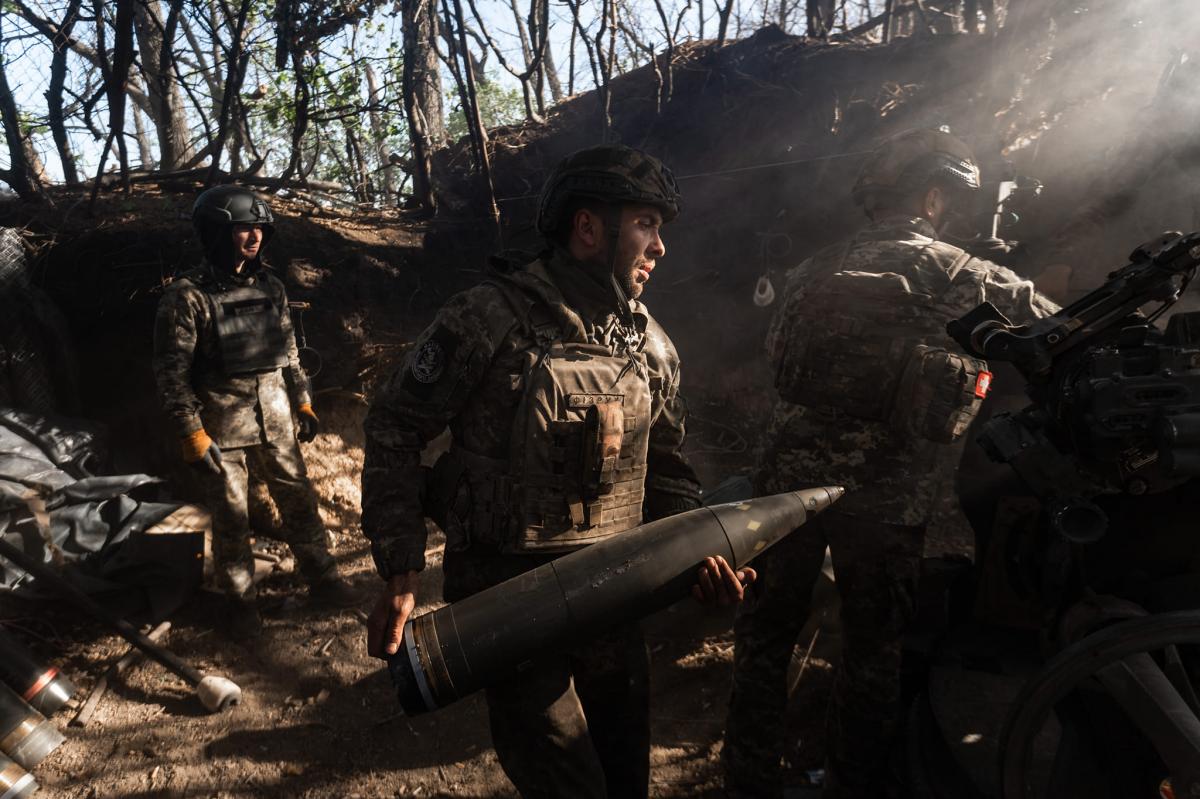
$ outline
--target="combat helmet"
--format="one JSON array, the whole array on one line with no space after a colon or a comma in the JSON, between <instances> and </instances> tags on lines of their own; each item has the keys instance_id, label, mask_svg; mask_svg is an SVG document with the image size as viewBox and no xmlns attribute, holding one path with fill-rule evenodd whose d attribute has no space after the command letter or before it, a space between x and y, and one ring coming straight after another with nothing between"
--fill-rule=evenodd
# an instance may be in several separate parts
<instances>
[{"instance_id":1,"label":"combat helmet","mask_svg":"<svg viewBox=\"0 0 1200 799\"><path fill-rule=\"evenodd\" d=\"M539 197L536 228L544 236L551 236L561 229L573 198L589 198L616 204L644 204L657 207L662 213L664 222L672 221L679 213L680 199L677 183L671 171L656 158L638 150L621 145L601 145L578 151L562 160L552 171L544 184Z\"/></svg>"},{"instance_id":2,"label":"combat helmet","mask_svg":"<svg viewBox=\"0 0 1200 799\"><path fill-rule=\"evenodd\" d=\"M852 190L854 202L869 212L878 205L880 200L918 190L935 180L941 180L965 190L974 190L980 187L980 171L972 152L966 144L944 129L916 129L897 134L875 149L867 159L859 173Z\"/></svg>"},{"instance_id":3,"label":"combat helmet","mask_svg":"<svg viewBox=\"0 0 1200 799\"><path fill-rule=\"evenodd\" d=\"M195 201L192 211L192 222L200 237L206 255L216 264L228 257L229 243L229 227L236 223L259 225L263 230L263 238L260 250L266 246L274 232L274 218L267 203L250 190L240 186L224 185L211 188L201 193Z\"/></svg>"}]
</instances>

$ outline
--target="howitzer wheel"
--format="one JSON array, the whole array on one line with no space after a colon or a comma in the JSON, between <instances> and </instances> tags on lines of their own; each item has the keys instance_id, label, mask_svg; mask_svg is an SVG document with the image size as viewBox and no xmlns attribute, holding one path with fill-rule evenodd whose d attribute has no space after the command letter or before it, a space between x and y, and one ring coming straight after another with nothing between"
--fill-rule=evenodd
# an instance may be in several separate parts
<instances>
[{"instance_id":1,"label":"howitzer wheel","mask_svg":"<svg viewBox=\"0 0 1200 799\"><path fill-rule=\"evenodd\" d=\"M1174 647L1178 645L1200 645L1200 611L1183 611L1153 615L1121 622L1094 633L1058 653L1025 685L1013 706L1000 737L1000 782L1002 799L1033 799L1036 795L1031 776L1032 743L1056 707L1089 680L1095 678L1154 749L1170 775L1176 797L1200 797L1200 702ZM1162 668L1150 653L1165 652Z\"/></svg>"}]
</instances>

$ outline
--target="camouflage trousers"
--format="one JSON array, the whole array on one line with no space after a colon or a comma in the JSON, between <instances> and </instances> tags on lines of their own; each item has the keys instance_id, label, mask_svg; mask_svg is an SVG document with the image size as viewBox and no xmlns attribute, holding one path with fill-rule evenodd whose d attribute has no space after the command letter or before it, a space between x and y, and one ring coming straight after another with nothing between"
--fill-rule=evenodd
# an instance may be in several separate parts
<instances>
[{"instance_id":1,"label":"camouflage trousers","mask_svg":"<svg viewBox=\"0 0 1200 799\"><path fill-rule=\"evenodd\" d=\"M248 447L223 450L221 475L201 470L200 479L207 504L213 515L213 555L220 585L231 596L252 599L256 593L252 581L254 565L250 544L251 532L248 503L250 473L265 483L280 512L285 539L292 550L301 573L310 584L328 575L335 565L330 552L325 530L318 513L317 498L308 477L299 447L294 437L281 440Z\"/></svg>"},{"instance_id":2,"label":"camouflage trousers","mask_svg":"<svg viewBox=\"0 0 1200 799\"><path fill-rule=\"evenodd\" d=\"M543 654L485 690L492 742L502 768L524 799L645 799L649 791L649 654L640 626L635 623L612 631L570 651ZM545 556L493 555L481 558L451 552L445 561L446 600L451 602L553 559Z\"/></svg>"},{"instance_id":3,"label":"camouflage trousers","mask_svg":"<svg viewBox=\"0 0 1200 799\"><path fill-rule=\"evenodd\" d=\"M781 759L785 740L784 720L788 696L787 672L799 634L809 614L813 588L822 567L825 549L829 547L841 602L842 653L826 712L827 753L825 799L882 797L882 784L900 718L901 635L912 615L925 528L885 524L829 510L792 533L754 563L759 572L753 598L742 605L735 620L734 671L723 753L728 796L765 799L782 795Z\"/></svg>"}]
</instances>

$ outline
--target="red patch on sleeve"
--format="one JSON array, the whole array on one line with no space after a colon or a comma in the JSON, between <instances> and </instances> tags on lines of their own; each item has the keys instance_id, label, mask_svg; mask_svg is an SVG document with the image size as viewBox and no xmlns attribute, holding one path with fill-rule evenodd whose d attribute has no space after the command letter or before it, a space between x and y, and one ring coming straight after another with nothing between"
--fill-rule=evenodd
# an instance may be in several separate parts
<instances>
[{"instance_id":1,"label":"red patch on sleeve","mask_svg":"<svg viewBox=\"0 0 1200 799\"><path fill-rule=\"evenodd\" d=\"M980 371L977 376L974 392L975 396L981 399L985 398L991 386L993 375L990 371Z\"/></svg>"}]
</instances>

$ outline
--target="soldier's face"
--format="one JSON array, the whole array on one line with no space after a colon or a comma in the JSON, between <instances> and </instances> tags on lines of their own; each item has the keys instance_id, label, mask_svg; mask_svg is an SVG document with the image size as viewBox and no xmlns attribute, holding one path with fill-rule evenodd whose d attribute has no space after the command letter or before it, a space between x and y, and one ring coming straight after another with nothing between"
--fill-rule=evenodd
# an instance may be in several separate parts
<instances>
[{"instance_id":1,"label":"soldier's face","mask_svg":"<svg viewBox=\"0 0 1200 799\"><path fill-rule=\"evenodd\" d=\"M258 256L263 239L263 230L261 225L237 223L232 226L232 240L235 264L239 266L245 262L252 260Z\"/></svg>"},{"instance_id":2,"label":"soldier's face","mask_svg":"<svg viewBox=\"0 0 1200 799\"><path fill-rule=\"evenodd\" d=\"M665 256L665 246L660 234L663 218L660 210L652 206L633 205L622 208L616 256L613 262L613 271L618 283L631 300L640 297L655 268L657 259Z\"/></svg>"}]
</instances>

